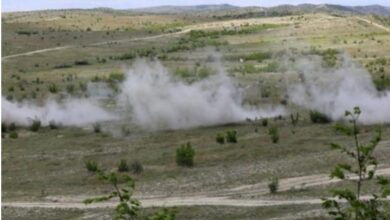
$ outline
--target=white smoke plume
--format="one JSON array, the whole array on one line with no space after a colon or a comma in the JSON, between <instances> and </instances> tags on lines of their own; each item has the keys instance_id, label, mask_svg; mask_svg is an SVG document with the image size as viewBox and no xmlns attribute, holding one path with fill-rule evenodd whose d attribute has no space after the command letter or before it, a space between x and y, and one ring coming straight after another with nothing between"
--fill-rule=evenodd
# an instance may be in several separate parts
<instances>
[{"instance_id":1,"label":"white smoke plume","mask_svg":"<svg viewBox=\"0 0 390 220\"><path fill-rule=\"evenodd\" d=\"M160 62L148 62L138 59L126 74L126 79L120 86L120 93L115 97L108 88L100 85L88 86L90 98L79 99L69 98L59 103L53 100L46 101L43 105L27 102L18 103L8 101L2 97L2 121L9 122L14 122L21 125L29 125L35 119L40 120L44 126L52 121L71 126L82 126L93 123L110 120L120 120L121 123L136 124L146 129L152 130L167 129L175 129L214 125L243 121L247 118L253 118L271 117L285 114L285 109L280 106L267 106L260 109L253 107L242 107L241 91L226 74L220 64L213 64L218 73L200 81L189 83L174 77L169 72ZM102 97L115 99L117 108L110 110L101 107L98 102Z\"/></svg>"},{"instance_id":2,"label":"white smoke plume","mask_svg":"<svg viewBox=\"0 0 390 220\"><path fill-rule=\"evenodd\" d=\"M47 101L44 105L40 105L30 102L26 102L18 103L9 101L2 97L2 122L15 123L19 125L27 126L31 124L33 120L40 120L43 125L47 125L52 121L59 124L69 126L81 126L101 121L113 120L117 117L102 108L95 102L89 99L68 99L59 103L53 100Z\"/></svg>"},{"instance_id":3,"label":"white smoke plume","mask_svg":"<svg viewBox=\"0 0 390 220\"><path fill-rule=\"evenodd\" d=\"M149 129L174 129L221 124L242 121L248 118L270 117L284 114L285 110L281 107L271 107L260 109L251 108L242 106L242 100L240 89L235 86L230 78L223 72L222 68L217 68L218 73L207 78L190 84L174 78L159 62L148 63L144 61L137 61L134 65L132 69L128 71L126 79L121 88L122 91L118 98L117 103L131 107L133 120L137 124Z\"/></svg>"},{"instance_id":4,"label":"white smoke plume","mask_svg":"<svg viewBox=\"0 0 390 220\"><path fill-rule=\"evenodd\" d=\"M307 108L319 111L329 116L334 120L339 120L344 118L344 114L346 110L351 110L356 106L360 107L362 111L360 121L365 124L386 123L390 123L390 91L378 92L374 85L370 74L362 67L344 54L340 59L341 65L335 69L322 68L321 64L321 60L312 57L308 58L304 58L297 60L295 66L297 72L301 74L302 82L293 85L289 87L289 95L293 103L303 106Z\"/></svg>"}]
</instances>

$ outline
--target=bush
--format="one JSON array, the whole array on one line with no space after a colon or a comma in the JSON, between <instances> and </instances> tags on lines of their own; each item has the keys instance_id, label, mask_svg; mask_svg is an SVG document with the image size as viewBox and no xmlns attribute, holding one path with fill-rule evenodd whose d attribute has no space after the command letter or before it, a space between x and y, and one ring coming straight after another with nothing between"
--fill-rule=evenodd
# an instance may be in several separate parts
<instances>
[{"instance_id":1,"label":"bush","mask_svg":"<svg viewBox=\"0 0 390 220\"><path fill-rule=\"evenodd\" d=\"M77 60L73 63L76 65L90 65L89 61L87 60Z\"/></svg>"},{"instance_id":2,"label":"bush","mask_svg":"<svg viewBox=\"0 0 390 220\"><path fill-rule=\"evenodd\" d=\"M15 123L11 123L8 128L9 131L14 131L18 128L17 127Z\"/></svg>"},{"instance_id":3,"label":"bush","mask_svg":"<svg viewBox=\"0 0 390 220\"><path fill-rule=\"evenodd\" d=\"M241 68L241 72L246 73L256 73L257 71L256 67L254 67L256 66L250 63L245 63Z\"/></svg>"},{"instance_id":4,"label":"bush","mask_svg":"<svg viewBox=\"0 0 390 220\"><path fill-rule=\"evenodd\" d=\"M267 127L268 125L268 119L267 118L263 118L261 122L262 124L262 126Z\"/></svg>"},{"instance_id":5,"label":"bush","mask_svg":"<svg viewBox=\"0 0 390 220\"><path fill-rule=\"evenodd\" d=\"M262 52L257 52L250 54L244 57L245 60L254 60L260 62L264 61L264 60L272 58L271 57L271 53L267 52L266 53Z\"/></svg>"},{"instance_id":6,"label":"bush","mask_svg":"<svg viewBox=\"0 0 390 220\"><path fill-rule=\"evenodd\" d=\"M273 127L269 129L269 132L268 132L271 137L271 139L273 143L277 143L279 140L279 136L278 129L277 127Z\"/></svg>"},{"instance_id":7,"label":"bush","mask_svg":"<svg viewBox=\"0 0 390 220\"><path fill-rule=\"evenodd\" d=\"M220 144L224 144L225 140L224 135L220 133L218 133L216 137L216 142Z\"/></svg>"},{"instance_id":8,"label":"bush","mask_svg":"<svg viewBox=\"0 0 390 220\"><path fill-rule=\"evenodd\" d=\"M114 72L110 73L109 77L109 81L120 82L124 81L125 77L126 76L122 73L118 72Z\"/></svg>"},{"instance_id":9,"label":"bush","mask_svg":"<svg viewBox=\"0 0 390 220\"><path fill-rule=\"evenodd\" d=\"M86 92L87 90L87 84L84 82L80 82L79 85L79 87L82 92Z\"/></svg>"},{"instance_id":10,"label":"bush","mask_svg":"<svg viewBox=\"0 0 390 220\"><path fill-rule=\"evenodd\" d=\"M279 68L279 65L275 62L271 62L269 63L265 66L261 68L261 71L264 72L277 72Z\"/></svg>"},{"instance_id":11,"label":"bush","mask_svg":"<svg viewBox=\"0 0 390 220\"><path fill-rule=\"evenodd\" d=\"M195 152L190 143L188 142L189 143L180 146L176 151L176 161L177 165L182 166L192 167L193 165L193 160L195 153Z\"/></svg>"},{"instance_id":12,"label":"bush","mask_svg":"<svg viewBox=\"0 0 390 220\"><path fill-rule=\"evenodd\" d=\"M16 131L12 131L9 135L10 138L14 139L18 138L18 133Z\"/></svg>"},{"instance_id":13,"label":"bush","mask_svg":"<svg viewBox=\"0 0 390 220\"><path fill-rule=\"evenodd\" d=\"M67 93L72 94L73 94L75 90L75 86L72 84L68 84L66 87L66 89Z\"/></svg>"},{"instance_id":14,"label":"bush","mask_svg":"<svg viewBox=\"0 0 390 220\"><path fill-rule=\"evenodd\" d=\"M331 121L331 119L329 117L322 113L317 111L310 111L310 118L313 123L322 123L322 124L326 123L330 123Z\"/></svg>"},{"instance_id":15,"label":"bush","mask_svg":"<svg viewBox=\"0 0 390 220\"><path fill-rule=\"evenodd\" d=\"M132 173L137 174L139 174L143 172L143 165L138 161L134 161L130 166Z\"/></svg>"},{"instance_id":16,"label":"bush","mask_svg":"<svg viewBox=\"0 0 390 220\"><path fill-rule=\"evenodd\" d=\"M2 133L6 133L8 129L8 128L7 124L2 122L1 127L1 131Z\"/></svg>"},{"instance_id":17,"label":"bush","mask_svg":"<svg viewBox=\"0 0 390 220\"><path fill-rule=\"evenodd\" d=\"M294 128L295 126L296 128L297 123L298 125L299 117L299 113L296 113L295 115L291 113L290 116L291 122Z\"/></svg>"},{"instance_id":18,"label":"bush","mask_svg":"<svg viewBox=\"0 0 390 220\"><path fill-rule=\"evenodd\" d=\"M49 122L49 128L52 129L58 129L59 128L59 124L58 124L54 121L53 120Z\"/></svg>"},{"instance_id":19,"label":"bush","mask_svg":"<svg viewBox=\"0 0 390 220\"><path fill-rule=\"evenodd\" d=\"M269 184L268 185L268 186L270 193L274 194L275 193L278 191L279 183L278 178L272 178Z\"/></svg>"},{"instance_id":20,"label":"bush","mask_svg":"<svg viewBox=\"0 0 390 220\"><path fill-rule=\"evenodd\" d=\"M36 132L40 129L41 125L41 121L37 119L33 120L33 121L30 127L30 129L31 131Z\"/></svg>"},{"instance_id":21,"label":"bush","mask_svg":"<svg viewBox=\"0 0 390 220\"><path fill-rule=\"evenodd\" d=\"M129 171L129 167L126 160L124 159L120 160L120 161L118 165L118 172L127 172Z\"/></svg>"},{"instance_id":22,"label":"bush","mask_svg":"<svg viewBox=\"0 0 390 220\"><path fill-rule=\"evenodd\" d=\"M237 143L237 131L235 130L230 130L232 131L227 131L226 134L226 142L231 143Z\"/></svg>"},{"instance_id":23,"label":"bush","mask_svg":"<svg viewBox=\"0 0 390 220\"><path fill-rule=\"evenodd\" d=\"M51 84L51 86L50 84L48 88L50 93L57 93L58 92L58 88L57 87L55 84Z\"/></svg>"},{"instance_id":24,"label":"bush","mask_svg":"<svg viewBox=\"0 0 390 220\"><path fill-rule=\"evenodd\" d=\"M91 172L97 172L98 170L98 166L96 161L89 160L85 162L85 166L88 171Z\"/></svg>"},{"instance_id":25,"label":"bush","mask_svg":"<svg viewBox=\"0 0 390 220\"><path fill-rule=\"evenodd\" d=\"M93 129L95 133L100 133L101 131L101 125L99 123L95 123L93 126Z\"/></svg>"}]
</instances>

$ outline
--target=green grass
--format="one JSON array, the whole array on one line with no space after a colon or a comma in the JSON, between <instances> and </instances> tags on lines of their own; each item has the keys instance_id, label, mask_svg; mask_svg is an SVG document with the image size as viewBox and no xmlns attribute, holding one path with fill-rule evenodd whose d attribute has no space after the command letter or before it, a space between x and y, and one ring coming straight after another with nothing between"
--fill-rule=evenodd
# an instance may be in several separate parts
<instances>
[{"instance_id":1,"label":"green grass","mask_svg":"<svg viewBox=\"0 0 390 220\"><path fill-rule=\"evenodd\" d=\"M389 51L384 45L390 44L390 35L368 24L363 24L350 17L338 17L319 14L313 15L307 14L304 18L288 17L259 19L264 24L246 25L243 19L240 25L232 25L230 21L223 26L189 32L184 34L141 41L125 42L95 46L89 45L98 42L127 39L177 31L189 25L210 21L218 22L220 17L183 17L172 15L138 15L89 13L83 14L75 10L63 18L61 12L44 12L41 19L35 12L27 16L31 22L22 17L7 16L3 22L3 56L40 49L68 45L76 45L68 49L2 60L3 67L2 82L3 96L12 96L14 100L32 100L35 92L35 100L43 102L50 93L48 86L56 84L57 92L52 94L57 98L61 92L70 91L76 96L84 94L88 82L98 79L115 87L124 79L123 66L130 66L137 56L146 58L161 57L163 63L172 73L189 81L204 78L214 73L209 57L205 55L211 45L223 56L222 65L232 72L234 82L250 89L244 98L247 103L263 104L278 103L284 97L283 74L277 74L283 64L283 55L289 51L301 51L313 47L329 67L337 64L339 52L345 52L369 70L376 85L381 86L381 66L385 75L385 83L388 87ZM55 129L41 127L36 133L24 128L17 128L18 139L9 138L10 130L2 141L2 181L3 200L38 201L44 200L46 196L100 195L110 189L98 181L95 176L86 170L84 161L98 161L99 166L111 170L117 170L119 160L123 158L130 162L139 161L143 168L143 172L133 176L136 180L136 194L163 194L211 191L268 181L270 174L280 179L305 175L329 173L334 164L343 159L327 145L331 142L350 143L347 138L337 135L332 128L333 124L313 124L307 111L297 108L301 116L297 127L293 128L288 118L284 120L267 119L267 126L263 126L261 121L173 131L148 132L130 127L126 137L116 137L103 133L94 133L91 126L84 128L62 127ZM179 207L178 219L251 219L293 216L301 212L320 209L319 206L305 205L256 208L212 207ZM3 209L3 216L8 219L75 219L95 213L111 213L107 210L81 210ZM316 198L328 194L328 190L342 185L332 185L280 192L265 198ZM194 167L190 169L177 166L175 156L177 147L190 141L196 152ZM229 130L236 130L238 143L217 144L215 135ZM379 147L377 154L380 162L388 165L390 151L386 144ZM278 126L279 142L274 144L268 134L268 128ZM388 142L390 135L389 126L384 126L383 140ZM370 135L371 126L365 126L362 135L367 139ZM121 125L113 125L114 131L121 131ZM298 23L289 27L285 21ZM52 21L42 21L54 17L60 18Z\"/></svg>"}]
</instances>

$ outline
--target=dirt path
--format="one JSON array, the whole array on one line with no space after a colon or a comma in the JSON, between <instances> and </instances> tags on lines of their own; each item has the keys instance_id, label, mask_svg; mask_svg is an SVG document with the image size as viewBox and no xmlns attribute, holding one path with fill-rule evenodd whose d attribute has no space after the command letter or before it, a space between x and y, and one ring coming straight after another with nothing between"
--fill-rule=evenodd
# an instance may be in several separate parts
<instances>
[{"instance_id":1,"label":"dirt path","mask_svg":"<svg viewBox=\"0 0 390 220\"><path fill-rule=\"evenodd\" d=\"M314 204L320 204L322 201L319 199L291 200L261 200L239 199L231 199L224 197L206 197L200 196L198 197L175 197L152 199L141 199L142 207L167 207L190 206L221 206L244 207L261 207L281 205ZM118 202L113 201L109 202L94 203L89 205L86 205L80 202L3 202L1 207L26 208L49 208L72 209L78 209L111 208L116 206Z\"/></svg>"},{"instance_id":2,"label":"dirt path","mask_svg":"<svg viewBox=\"0 0 390 220\"><path fill-rule=\"evenodd\" d=\"M8 58L13 58L21 56L27 56L36 54L43 53L51 51L67 49L75 46L63 46L61 47L57 47L42 49L28 52L24 53L15 54L7 56L2 57L3 60L10 59Z\"/></svg>"},{"instance_id":3,"label":"dirt path","mask_svg":"<svg viewBox=\"0 0 390 220\"><path fill-rule=\"evenodd\" d=\"M322 202L320 199L304 199L274 200L252 199L250 198L257 195L263 195L268 194L268 189L266 181L257 184L245 185L229 189L212 192L204 192L196 194L183 194L175 196L166 196L162 195L156 196L136 196L141 202L143 207L161 207L184 206L226 206L249 207L259 207L285 205L318 204ZM45 198L50 201L38 202L3 202L2 207L33 208L61 208L66 209L73 208L80 209L113 207L117 204L116 201L97 203L86 206L81 202L87 197L79 196L73 197L51 197ZM331 184L340 181L338 180L329 178L328 174L322 174L318 175L313 175L281 179L280 184L279 191L286 191L293 188L298 189L321 185ZM377 175L390 175L390 168L377 169ZM350 176L349 179L355 179L355 176Z\"/></svg>"},{"instance_id":4,"label":"dirt path","mask_svg":"<svg viewBox=\"0 0 390 220\"><path fill-rule=\"evenodd\" d=\"M155 39L163 37L173 36L174 35L178 35L189 32L192 29L188 29L174 33L170 33L158 35L143 37L127 39L119 40L106 41L97 43L88 44L88 46L98 46L110 44L115 43L120 43L136 41L145 40ZM37 50L23 53L15 54L7 56L2 57L2 60L6 60L10 58L13 58L23 56L27 56L52 51L68 49L78 47L75 45L70 45L66 46L58 47L43 49Z\"/></svg>"},{"instance_id":5,"label":"dirt path","mask_svg":"<svg viewBox=\"0 0 390 220\"><path fill-rule=\"evenodd\" d=\"M99 46L114 43L120 43L137 41L144 40L148 40L155 39L172 36L179 35L190 32L193 29L186 29L184 30L178 32L170 33L169 33L157 35L145 37L133 38L129 39L117 40L101 42L97 43L89 44L89 46Z\"/></svg>"},{"instance_id":6,"label":"dirt path","mask_svg":"<svg viewBox=\"0 0 390 220\"><path fill-rule=\"evenodd\" d=\"M388 28L380 24L374 22L367 19L361 18L362 17L357 17L357 19L363 21L372 25L388 32L390 32L390 28Z\"/></svg>"},{"instance_id":7,"label":"dirt path","mask_svg":"<svg viewBox=\"0 0 390 220\"><path fill-rule=\"evenodd\" d=\"M115 43L121 43L137 41L144 40L149 40L179 35L187 33L192 30L209 29L217 28L228 27L232 25L238 26L242 24L249 24L274 23L290 23L288 22L276 22L271 19L255 18L250 19L237 19L225 21L209 22L204 23L200 24L186 26L180 31L172 33L168 33L151 36L142 37L126 39L118 40L114 40L95 43L87 44L87 46L98 46L110 44ZM11 55L2 57L2 60L6 60L12 58L23 56L27 56L51 51L67 49L77 47L76 45L67 45L69 46L56 47L43 49L16 54Z\"/></svg>"}]
</instances>

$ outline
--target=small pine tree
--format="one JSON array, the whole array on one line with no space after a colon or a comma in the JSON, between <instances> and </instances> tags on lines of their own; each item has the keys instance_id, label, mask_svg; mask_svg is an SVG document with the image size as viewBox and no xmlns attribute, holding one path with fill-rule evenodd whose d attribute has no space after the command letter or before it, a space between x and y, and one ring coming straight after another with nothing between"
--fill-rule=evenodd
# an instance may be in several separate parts
<instances>
[{"instance_id":1,"label":"small pine tree","mask_svg":"<svg viewBox=\"0 0 390 220\"><path fill-rule=\"evenodd\" d=\"M267 127L268 125L268 119L267 118L263 118L261 122L263 127Z\"/></svg>"},{"instance_id":2,"label":"small pine tree","mask_svg":"<svg viewBox=\"0 0 390 220\"><path fill-rule=\"evenodd\" d=\"M18 137L18 133L16 131L12 131L11 133L10 131L9 137L13 139L17 139Z\"/></svg>"},{"instance_id":3,"label":"small pine tree","mask_svg":"<svg viewBox=\"0 0 390 220\"><path fill-rule=\"evenodd\" d=\"M98 171L98 167L97 162L92 160L87 160L89 161L85 161L85 165L86 169L90 172L94 172L93 173Z\"/></svg>"},{"instance_id":4,"label":"small pine tree","mask_svg":"<svg viewBox=\"0 0 390 220\"><path fill-rule=\"evenodd\" d=\"M279 140L279 134L278 129L277 127L273 127L269 129L269 132L268 132L271 138L271 140L273 143L277 143Z\"/></svg>"},{"instance_id":5,"label":"small pine tree","mask_svg":"<svg viewBox=\"0 0 390 220\"><path fill-rule=\"evenodd\" d=\"M11 123L8 128L9 131L16 131L17 127L15 123Z\"/></svg>"},{"instance_id":6,"label":"small pine tree","mask_svg":"<svg viewBox=\"0 0 390 220\"><path fill-rule=\"evenodd\" d=\"M93 129L95 133L100 133L101 131L101 125L99 123L95 123L94 125L93 123Z\"/></svg>"},{"instance_id":7,"label":"small pine tree","mask_svg":"<svg viewBox=\"0 0 390 220\"><path fill-rule=\"evenodd\" d=\"M313 123L322 123L320 124L330 123L331 121L331 119L329 117L322 113L317 111L310 111L310 118Z\"/></svg>"},{"instance_id":8,"label":"small pine tree","mask_svg":"<svg viewBox=\"0 0 390 220\"><path fill-rule=\"evenodd\" d=\"M226 134L226 142L231 143L235 143L239 142L237 140L237 131L235 130L229 130L231 131L227 131Z\"/></svg>"},{"instance_id":9,"label":"small pine tree","mask_svg":"<svg viewBox=\"0 0 390 220\"><path fill-rule=\"evenodd\" d=\"M218 133L216 137L216 142L220 144L224 144L225 140L225 138L223 134L219 133Z\"/></svg>"},{"instance_id":10,"label":"small pine tree","mask_svg":"<svg viewBox=\"0 0 390 220\"><path fill-rule=\"evenodd\" d=\"M59 128L59 124L58 124L53 120L49 122L49 125L50 129L58 129Z\"/></svg>"},{"instance_id":11,"label":"small pine tree","mask_svg":"<svg viewBox=\"0 0 390 220\"><path fill-rule=\"evenodd\" d=\"M272 178L270 181L269 185L268 183L268 187L270 191L270 193L272 193L273 194L277 192L279 187L279 182L278 178Z\"/></svg>"},{"instance_id":12,"label":"small pine tree","mask_svg":"<svg viewBox=\"0 0 390 220\"><path fill-rule=\"evenodd\" d=\"M374 179L377 165L378 167L378 162L374 155L374 151L376 147L381 139L381 130L378 128L375 135L368 144L363 144L359 138L358 120L361 113L360 108L355 107L353 111L354 112L346 111L345 116L349 118L350 126L338 124L336 130L348 136L352 137L354 143L352 147L340 145L332 142L331 147L340 151L350 157L354 164L348 163L341 163L337 165L331 173L331 177L343 180L348 178L345 173L349 173L356 176L357 180L349 179L355 183L356 190L355 191L348 189L337 189L332 191L333 197L335 198L324 198L322 206L330 211L327 212L336 219L354 219L358 220L375 219L389 219L383 211L383 200L390 195L390 179L380 176L376 176L376 182L380 187L380 193L374 193L370 199L366 200L361 198L361 190L362 186L365 181ZM339 200L345 200L346 204L341 205Z\"/></svg>"},{"instance_id":13,"label":"small pine tree","mask_svg":"<svg viewBox=\"0 0 390 220\"><path fill-rule=\"evenodd\" d=\"M33 121L30 127L30 129L31 131L36 132L40 129L41 125L41 121L37 119L33 120Z\"/></svg>"},{"instance_id":14,"label":"small pine tree","mask_svg":"<svg viewBox=\"0 0 390 220\"><path fill-rule=\"evenodd\" d=\"M189 142L185 144L180 146L176 151L176 161L177 165L182 166L192 167L194 162L193 163L194 154L195 156L195 151L192 147L190 143Z\"/></svg>"},{"instance_id":15,"label":"small pine tree","mask_svg":"<svg viewBox=\"0 0 390 220\"><path fill-rule=\"evenodd\" d=\"M140 219L139 213L141 206L141 202L137 199L132 197L135 189L135 183L133 179L128 175L114 172L106 173L100 170L95 173L100 178L98 179L108 183L112 186L113 190L109 195L93 198L89 198L84 200L83 202L88 205L88 204L107 201L117 197L118 201L119 201L114 210L114 214L113 219L133 220ZM150 216L147 216L141 219L150 220L175 220L176 210L172 209L165 209L160 210Z\"/></svg>"},{"instance_id":16,"label":"small pine tree","mask_svg":"<svg viewBox=\"0 0 390 220\"><path fill-rule=\"evenodd\" d=\"M124 159L120 160L120 161L118 165L118 172L127 172L129 171L129 167L127 161Z\"/></svg>"},{"instance_id":17,"label":"small pine tree","mask_svg":"<svg viewBox=\"0 0 390 220\"><path fill-rule=\"evenodd\" d=\"M134 161L133 164L132 162L130 167L132 172L132 173L137 174L141 174L143 171L143 165L138 161Z\"/></svg>"}]
</instances>

